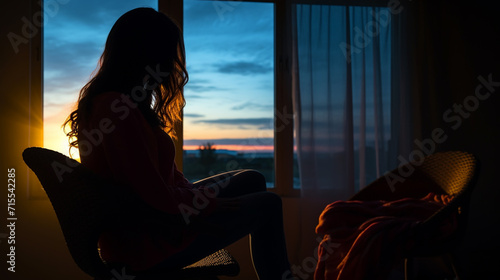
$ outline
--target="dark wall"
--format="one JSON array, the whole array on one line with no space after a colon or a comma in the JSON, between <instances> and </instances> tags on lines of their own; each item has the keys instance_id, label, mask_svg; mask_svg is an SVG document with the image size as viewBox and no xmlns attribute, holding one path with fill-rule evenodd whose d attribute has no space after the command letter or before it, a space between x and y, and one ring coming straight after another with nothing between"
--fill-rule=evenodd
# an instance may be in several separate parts
<instances>
[{"instance_id":1,"label":"dark wall","mask_svg":"<svg viewBox=\"0 0 500 280\"><path fill-rule=\"evenodd\" d=\"M485 1L470 1L466 3L451 1L420 1L416 6L418 11L413 18L415 34L413 43L415 54L413 62L416 67L414 78L415 89L419 101L415 106L419 121L418 125L421 138L429 138L433 129L442 128L448 137L446 141L438 145L436 150L464 150L475 154L481 162L480 176L472 198L470 221L466 238L459 249L462 268L471 279L476 279L473 275L496 275L495 268L500 259L496 253L500 247L500 202L500 191L498 179L500 163L499 159L500 153L500 25L498 19L500 10Z\"/></svg>"}]
</instances>

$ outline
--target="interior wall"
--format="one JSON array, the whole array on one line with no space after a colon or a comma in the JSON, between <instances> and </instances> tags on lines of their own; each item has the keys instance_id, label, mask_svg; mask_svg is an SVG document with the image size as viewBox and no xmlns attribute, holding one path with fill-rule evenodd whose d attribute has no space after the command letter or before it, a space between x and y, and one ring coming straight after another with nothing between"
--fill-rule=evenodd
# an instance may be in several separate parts
<instances>
[{"instance_id":1,"label":"interior wall","mask_svg":"<svg viewBox=\"0 0 500 280\"><path fill-rule=\"evenodd\" d=\"M480 162L480 173L472 198L468 230L464 242L458 247L460 267L470 279L478 279L478 275L492 276L498 273L493 269L500 259L496 253L500 247L500 242L497 238L500 234L500 211L498 202L500 195L497 179L500 151L498 147L500 140L500 119L498 113L500 102L500 25L497 19L500 10L486 1L463 1L450 5L448 1L420 1L418 14L415 19L416 28L415 45L416 55L414 59L417 69L414 83L419 102L416 106L421 126L420 139L430 139L433 129L442 129L447 137L446 141L436 145L435 150L463 150L475 154Z\"/></svg>"},{"instance_id":2,"label":"interior wall","mask_svg":"<svg viewBox=\"0 0 500 280\"><path fill-rule=\"evenodd\" d=\"M1 70L0 81L0 126L1 136L0 153L1 157L0 164L3 176L0 194L1 207L0 216L0 279L16 280L27 279L91 279L82 274L73 262L67 250L54 213L48 200L36 198L42 191L34 175L28 176L28 169L21 157L22 151L29 146L42 146L41 113L41 100L35 96L30 97L30 93L41 90L41 77L33 74L40 73L39 63L41 52L41 31L38 17L32 17L39 8L38 1L2 1L0 5L1 30L0 51ZM11 230L7 226L11 221L7 221L7 170L15 168L15 216L15 229ZM12 265L7 262L7 257L10 261L13 252L15 256L14 272L7 270ZM32 188L28 190L28 181L32 184ZM15 250L11 250L11 246L15 246ZM10 235L16 238L9 239Z\"/></svg>"}]
</instances>

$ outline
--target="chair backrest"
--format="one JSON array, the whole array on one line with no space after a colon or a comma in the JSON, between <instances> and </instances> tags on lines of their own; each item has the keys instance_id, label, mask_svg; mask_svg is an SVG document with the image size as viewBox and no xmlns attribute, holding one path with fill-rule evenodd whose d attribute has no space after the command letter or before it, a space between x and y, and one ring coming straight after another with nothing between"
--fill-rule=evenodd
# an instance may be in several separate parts
<instances>
[{"instance_id":1,"label":"chair backrest","mask_svg":"<svg viewBox=\"0 0 500 280\"><path fill-rule=\"evenodd\" d=\"M134 211L128 202L133 198L127 196L126 192L117 191L116 186L97 176L78 162L60 153L43 148L31 147L22 152L24 161L37 176L50 200L57 217L68 248L76 264L86 273L94 277L109 273L108 269L99 256L98 247L98 239L101 233L108 228L124 222L130 222L130 216L124 217Z\"/></svg>"},{"instance_id":2,"label":"chair backrest","mask_svg":"<svg viewBox=\"0 0 500 280\"><path fill-rule=\"evenodd\" d=\"M423 222L420 228L420 232L430 232L440 224L442 220L448 217L453 213L456 213L458 217L458 227L454 234L453 238L449 238L449 244L452 244L459 240L465 233L468 217L468 212L472 191L476 183L480 168L478 159L473 155L469 153L460 151L451 151L447 152L437 153L426 158L423 164L418 169L439 186L446 194L455 196L449 203Z\"/></svg>"},{"instance_id":3,"label":"chair backrest","mask_svg":"<svg viewBox=\"0 0 500 280\"><path fill-rule=\"evenodd\" d=\"M427 236L431 236L443 221L453 213L458 214L458 228L450 238L438 246L421 246L422 252L434 251L438 252L446 250L455 245L465 232L470 196L476 181L479 169L479 163L476 157L470 153L459 151L450 151L432 154L428 156L421 162L412 162L402 165L374 181L353 196L350 200L394 200L407 197L418 198L425 196L430 192L453 195L454 197L450 202L424 221L415 229L422 240L426 240Z\"/></svg>"},{"instance_id":4,"label":"chair backrest","mask_svg":"<svg viewBox=\"0 0 500 280\"><path fill-rule=\"evenodd\" d=\"M451 151L447 152L443 152L434 154L426 157L423 164L417 167L420 170L436 183L448 194L453 195L457 195L464 191L465 188L472 185L470 183L474 181L478 168L478 162L474 155L460 151Z\"/></svg>"},{"instance_id":5,"label":"chair backrest","mask_svg":"<svg viewBox=\"0 0 500 280\"><path fill-rule=\"evenodd\" d=\"M478 162L474 155L460 151L449 151L433 154L428 156L421 162L410 162L398 167L378 178L355 194L350 200L394 200L407 197L412 197L416 198L424 196L430 192L454 195L457 196L472 186L478 169Z\"/></svg>"}]
</instances>

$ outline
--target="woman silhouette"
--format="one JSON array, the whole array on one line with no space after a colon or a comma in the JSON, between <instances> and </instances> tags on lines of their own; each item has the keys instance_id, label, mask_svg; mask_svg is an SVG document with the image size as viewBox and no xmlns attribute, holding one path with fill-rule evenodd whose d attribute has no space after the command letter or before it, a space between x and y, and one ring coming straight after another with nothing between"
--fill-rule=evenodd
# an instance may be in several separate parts
<instances>
[{"instance_id":1,"label":"woman silhouette","mask_svg":"<svg viewBox=\"0 0 500 280\"><path fill-rule=\"evenodd\" d=\"M71 113L65 124L71 128L69 132L70 146L79 149L82 164L104 177L112 179L133 191L139 198L152 207L163 212L182 224L167 231L158 227L158 223L145 222L134 225L126 225L107 231L100 236L99 245L102 258L108 263L126 264L133 271L166 269L185 266L250 234L252 257L255 269L260 279L279 279L290 269L284 240L281 198L275 194L267 192L264 177L255 170L240 170L228 172L191 184L177 168L174 162L175 150L173 141L175 124L181 120L181 110L185 104L182 89L189 79L184 62L185 58L183 38L179 28L169 17L150 8L137 8L126 13L117 20L108 36L98 70L90 81L80 91L77 109Z\"/></svg>"}]
</instances>

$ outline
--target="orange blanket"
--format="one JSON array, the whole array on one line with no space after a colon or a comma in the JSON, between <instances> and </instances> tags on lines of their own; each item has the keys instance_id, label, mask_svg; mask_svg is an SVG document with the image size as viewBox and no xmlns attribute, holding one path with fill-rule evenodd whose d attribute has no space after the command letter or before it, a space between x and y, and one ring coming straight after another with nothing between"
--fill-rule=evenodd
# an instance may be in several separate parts
<instances>
[{"instance_id":1,"label":"orange blanket","mask_svg":"<svg viewBox=\"0 0 500 280\"><path fill-rule=\"evenodd\" d=\"M324 237L319 247L318 256L318 262L314 276L314 280L341 280L386 279L392 268L401 258L404 251L412 248L412 230L416 225L430 216L450 201L451 197L446 195L429 194L420 199L407 198L390 202L384 201L338 201L328 205L320 216L316 232ZM444 238L453 232L456 227L456 219L452 218L440 229L441 235L435 238Z\"/></svg>"}]
</instances>

